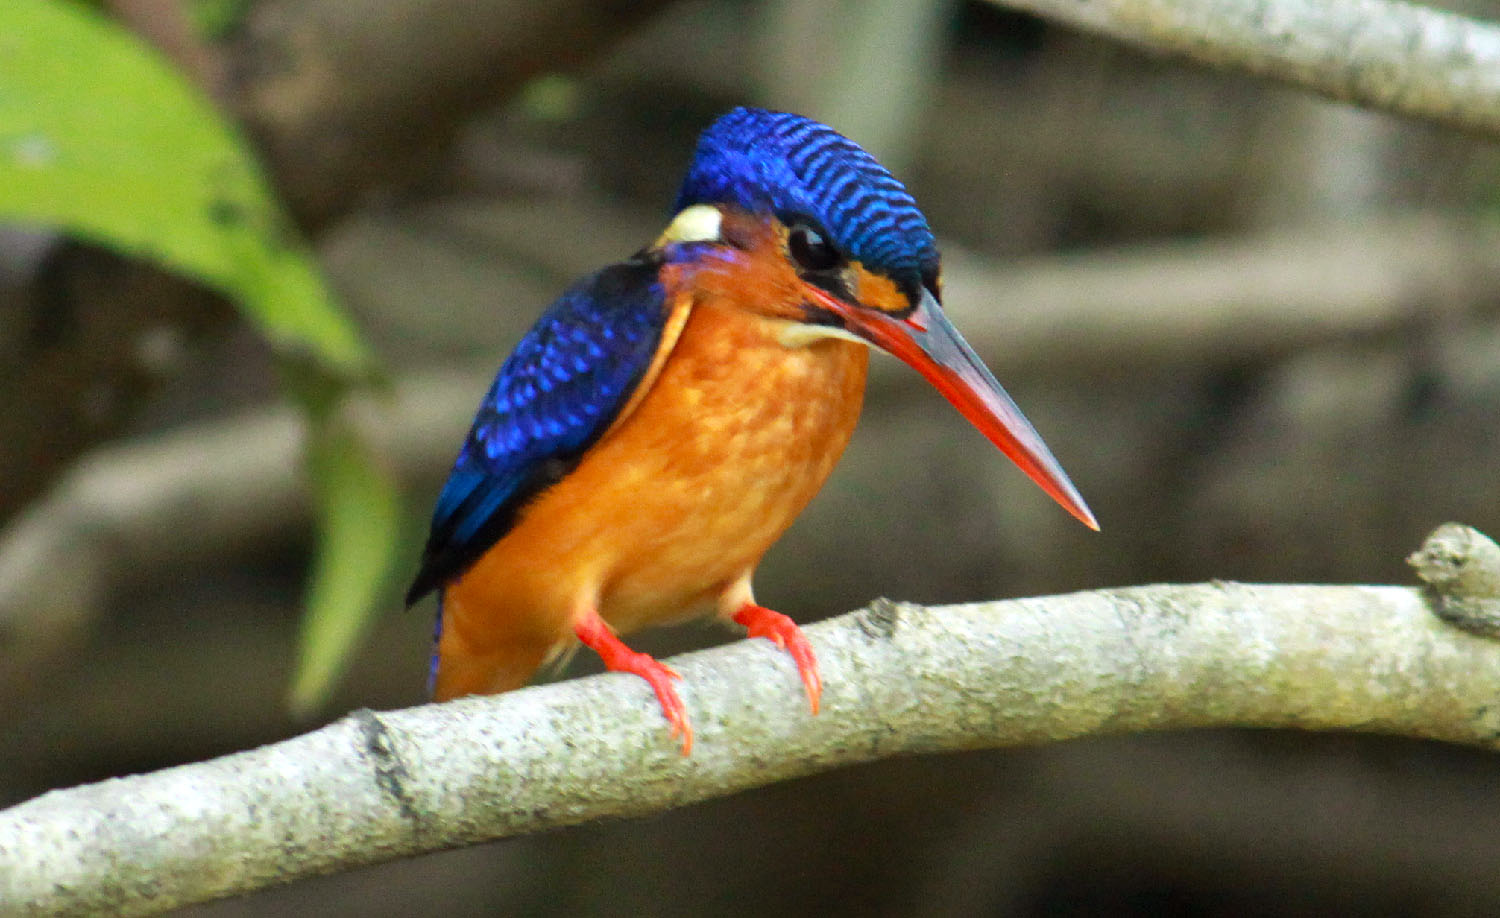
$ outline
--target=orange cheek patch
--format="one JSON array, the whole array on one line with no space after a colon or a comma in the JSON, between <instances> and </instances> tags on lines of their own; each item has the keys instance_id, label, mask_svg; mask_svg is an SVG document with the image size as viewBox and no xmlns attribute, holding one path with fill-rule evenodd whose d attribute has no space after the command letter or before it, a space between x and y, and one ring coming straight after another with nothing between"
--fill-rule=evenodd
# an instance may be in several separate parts
<instances>
[{"instance_id":1,"label":"orange cheek patch","mask_svg":"<svg viewBox=\"0 0 1500 918\"><path fill-rule=\"evenodd\" d=\"M886 313L897 313L910 309L913 305L904 292L889 278L871 272L856 262L851 265L849 272L854 281L853 287L860 305Z\"/></svg>"}]
</instances>

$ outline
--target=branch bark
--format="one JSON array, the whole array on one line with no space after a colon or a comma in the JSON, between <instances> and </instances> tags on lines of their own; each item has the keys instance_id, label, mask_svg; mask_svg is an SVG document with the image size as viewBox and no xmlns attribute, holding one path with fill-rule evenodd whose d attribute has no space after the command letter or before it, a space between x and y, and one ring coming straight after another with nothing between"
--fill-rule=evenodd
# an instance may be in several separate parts
<instances>
[{"instance_id":1,"label":"branch bark","mask_svg":"<svg viewBox=\"0 0 1500 918\"><path fill-rule=\"evenodd\" d=\"M1249 3L1238 0L990 0L995 4L1026 11L1149 50L1184 56L1205 64L1266 77L1330 97L1498 137L1500 133L1500 26L1396 0L1265 0Z\"/></svg>"},{"instance_id":2,"label":"branch bark","mask_svg":"<svg viewBox=\"0 0 1500 918\"><path fill-rule=\"evenodd\" d=\"M1500 644L1446 624L1415 587L1208 584L1144 587L934 609L885 601L808 629L826 676L823 714L808 716L790 661L765 642L745 641L673 660L699 738L692 758L680 757L646 685L624 675L606 675L447 704L379 714L362 710L308 735L219 759L47 794L0 814L0 899L19 915L144 914L388 859L597 819L641 815L827 769L896 755L1043 743L1087 735L1228 725L1372 731L1500 748L1500 715L1492 701L1500 677Z\"/></svg>"}]
</instances>

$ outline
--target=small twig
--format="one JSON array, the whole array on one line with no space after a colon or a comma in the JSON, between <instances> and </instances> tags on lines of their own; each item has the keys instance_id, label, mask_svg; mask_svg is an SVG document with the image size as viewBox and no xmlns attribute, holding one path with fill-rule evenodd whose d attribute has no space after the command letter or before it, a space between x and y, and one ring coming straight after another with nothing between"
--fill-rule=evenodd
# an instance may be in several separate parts
<instances>
[{"instance_id":1,"label":"small twig","mask_svg":"<svg viewBox=\"0 0 1500 918\"><path fill-rule=\"evenodd\" d=\"M1475 529L1456 523L1447 523L1430 534L1421 548L1407 559L1424 583L1439 615L1456 626L1491 638L1500 637L1500 546Z\"/></svg>"}]
</instances>

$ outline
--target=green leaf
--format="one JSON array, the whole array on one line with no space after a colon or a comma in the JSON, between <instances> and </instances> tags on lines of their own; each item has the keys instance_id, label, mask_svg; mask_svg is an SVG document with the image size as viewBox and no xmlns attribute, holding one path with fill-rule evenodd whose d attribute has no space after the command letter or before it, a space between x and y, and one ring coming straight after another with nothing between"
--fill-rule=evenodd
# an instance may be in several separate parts
<instances>
[{"instance_id":1,"label":"green leaf","mask_svg":"<svg viewBox=\"0 0 1500 918\"><path fill-rule=\"evenodd\" d=\"M197 279L227 295L277 349L288 388L309 413L314 428L308 457L320 513L319 544L308 593L300 667L292 690L293 704L305 711L321 701L366 626L394 557L398 523L395 485L337 411L351 381L370 377L370 358L352 323L336 305L309 251L281 209L247 145L204 96L145 45L96 12L64 0L0 0L0 219L54 228L163 265ZM220 0L220 12L244 6L237 0Z\"/></svg>"},{"instance_id":2,"label":"green leaf","mask_svg":"<svg viewBox=\"0 0 1500 918\"><path fill-rule=\"evenodd\" d=\"M246 144L200 93L132 35L89 10L62 0L0 0L0 220L43 225L158 262L226 293L282 354L312 361L335 376L365 375L370 359L351 322L335 304L306 247L281 210Z\"/></svg>"},{"instance_id":3,"label":"green leaf","mask_svg":"<svg viewBox=\"0 0 1500 918\"><path fill-rule=\"evenodd\" d=\"M308 458L320 519L317 550L303 618L297 669L289 699L293 713L305 717L322 703L369 624L395 556L400 515L396 486L390 473L377 462L362 439L334 414L311 431Z\"/></svg>"}]
</instances>

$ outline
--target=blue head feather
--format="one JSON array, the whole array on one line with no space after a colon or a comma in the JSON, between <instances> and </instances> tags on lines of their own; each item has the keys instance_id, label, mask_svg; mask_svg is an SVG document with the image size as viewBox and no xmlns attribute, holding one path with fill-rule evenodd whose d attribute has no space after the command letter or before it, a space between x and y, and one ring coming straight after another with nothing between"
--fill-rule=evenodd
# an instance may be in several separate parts
<instances>
[{"instance_id":1,"label":"blue head feather","mask_svg":"<svg viewBox=\"0 0 1500 918\"><path fill-rule=\"evenodd\" d=\"M809 216L821 223L833 242L852 258L901 282L933 285L940 261L936 242L921 211L905 187L867 152L829 127L799 115L739 107L718 119L703 133L676 203L675 211L696 204L731 204L746 210Z\"/></svg>"}]
</instances>

